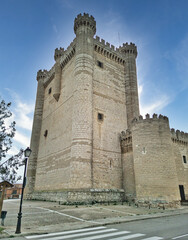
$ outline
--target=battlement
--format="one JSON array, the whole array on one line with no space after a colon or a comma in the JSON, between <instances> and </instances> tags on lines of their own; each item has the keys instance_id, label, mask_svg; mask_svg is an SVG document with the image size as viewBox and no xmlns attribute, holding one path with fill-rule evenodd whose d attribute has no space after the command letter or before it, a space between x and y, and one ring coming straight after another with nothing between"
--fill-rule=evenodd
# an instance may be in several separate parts
<instances>
[{"instance_id":1,"label":"battlement","mask_svg":"<svg viewBox=\"0 0 188 240\"><path fill-rule=\"evenodd\" d=\"M66 50L65 52L64 50L64 53L60 61L61 67L63 68L70 60L74 55L75 53L75 43L76 39L74 39L72 43L71 41L71 43Z\"/></svg>"},{"instance_id":2,"label":"battlement","mask_svg":"<svg viewBox=\"0 0 188 240\"><path fill-rule=\"evenodd\" d=\"M55 64L47 73L47 74L44 80L44 87L46 87L51 81L54 77L55 75Z\"/></svg>"},{"instance_id":3,"label":"battlement","mask_svg":"<svg viewBox=\"0 0 188 240\"><path fill-rule=\"evenodd\" d=\"M48 72L48 71L44 69L45 70L41 70L41 68L37 73L37 82L39 79L43 79L47 76Z\"/></svg>"},{"instance_id":4,"label":"battlement","mask_svg":"<svg viewBox=\"0 0 188 240\"><path fill-rule=\"evenodd\" d=\"M135 55L136 58L138 53L137 50L137 46L133 43L131 41L129 45L127 41L125 44L124 42L122 47L119 47L119 51L124 54L131 54Z\"/></svg>"},{"instance_id":5,"label":"battlement","mask_svg":"<svg viewBox=\"0 0 188 240\"><path fill-rule=\"evenodd\" d=\"M124 65L125 64L125 60L123 55L120 52L118 48L115 48L115 46L110 44L109 42L105 42L105 40L104 39L100 39L100 37L96 36L94 39L94 50L99 53L110 59L115 61L119 63L120 64Z\"/></svg>"},{"instance_id":6,"label":"battlement","mask_svg":"<svg viewBox=\"0 0 188 240\"><path fill-rule=\"evenodd\" d=\"M63 55L65 51L63 50L65 49L60 47L59 49L57 48L55 49L54 58L55 61L62 56L63 56Z\"/></svg>"},{"instance_id":7,"label":"battlement","mask_svg":"<svg viewBox=\"0 0 188 240\"><path fill-rule=\"evenodd\" d=\"M96 22L93 16L86 13L82 14L84 15L81 14L77 15L77 16L74 21L74 31L76 35L77 30L79 27L84 25L85 26L90 27L93 31L93 36L96 32Z\"/></svg>"},{"instance_id":8,"label":"battlement","mask_svg":"<svg viewBox=\"0 0 188 240\"><path fill-rule=\"evenodd\" d=\"M176 132L174 128L172 128L171 131L171 135L173 142L177 142L176 141L180 142L184 142L188 143L188 133L182 132L184 131L176 130Z\"/></svg>"},{"instance_id":9,"label":"battlement","mask_svg":"<svg viewBox=\"0 0 188 240\"><path fill-rule=\"evenodd\" d=\"M115 46L107 42L105 42L105 40L100 38L99 36L95 36L95 38L94 38L96 42L100 43L100 44L104 46L102 47L107 47L109 49L113 51L115 51L119 52L119 49L117 48L115 48Z\"/></svg>"},{"instance_id":10,"label":"battlement","mask_svg":"<svg viewBox=\"0 0 188 240\"><path fill-rule=\"evenodd\" d=\"M137 123L150 121L154 121L158 120L160 121L164 121L168 123L169 122L168 117L164 116L160 114L161 115L158 115L154 113L151 118L150 115L151 114L146 114L145 116L145 120L141 114L138 118L136 117L132 120L132 124Z\"/></svg>"}]
</instances>

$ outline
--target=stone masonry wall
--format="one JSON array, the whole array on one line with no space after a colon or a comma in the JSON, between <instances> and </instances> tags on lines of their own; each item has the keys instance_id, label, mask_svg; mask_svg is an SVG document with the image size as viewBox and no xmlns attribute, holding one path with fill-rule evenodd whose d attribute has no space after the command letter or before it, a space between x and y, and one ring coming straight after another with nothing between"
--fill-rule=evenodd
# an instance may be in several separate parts
<instances>
[{"instance_id":1,"label":"stone masonry wall","mask_svg":"<svg viewBox=\"0 0 188 240\"><path fill-rule=\"evenodd\" d=\"M173 144L172 145L174 157L175 158L176 168L178 179L178 185L183 185L184 189L185 195L186 200L188 200L188 134L177 130L176 133L174 129L171 129L171 135ZM186 163L184 163L183 156L187 157L186 158Z\"/></svg>"},{"instance_id":2,"label":"stone masonry wall","mask_svg":"<svg viewBox=\"0 0 188 240\"><path fill-rule=\"evenodd\" d=\"M128 131L127 129L126 133L123 131L121 132L120 139L122 155L122 159L123 177L123 188L125 192L125 198L129 201L134 201L136 196L135 178L134 163L133 153L132 144L132 135L129 129Z\"/></svg>"},{"instance_id":3,"label":"stone masonry wall","mask_svg":"<svg viewBox=\"0 0 188 240\"><path fill-rule=\"evenodd\" d=\"M36 191L31 195L30 199L36 200L51 201L58 201L62 204L90 204L95 203L114 202L119 202L123 201L124 197L124 191L122 190L102 189L80 189L66 190L66 191L62 189L63 190L55 191Z\"/></svg>"},{"instance_id":4,"label":"stone masonry wall","mask_svg":"<svg viewBox=\"0 0 188 240\"><path fill-rule=\"evenodd\" d=\"M53 79L46 87L45 90L45 94L43 112L42 125L40 139L39 150L37 164L37 168L35 190L49 190L54 189L69 188L70 180L70 172L71 150L72 121L72 99L73 93L72 84L74 64L74 57L65 67L62 72L61 81L61 85L60 96L58 102L53 96L53 91L54 83ZM47 131L47 136L44 136L46 131Z\"/></svg>"},{"instance_id":5,"label":"stone masonry wall","mask_svg":"<svg viewBox=\"0 0 188 240\"><path fill-rule=\"evenodd\" d=\"M127 128L125 98L124 71L124 67L119 63L107 58L101 54L95 51L94 58L94 64L93 87L93 140L94 138L93 147L93 154L94 188L107 188L118 189L122 188L122 174L121 155L121 151L119 143L119 132L123 129ZM102 62L102 67L98 66L98 61ZM99 119L99 115L100 113L103 119Z\"/></svg>"}]
</instances>

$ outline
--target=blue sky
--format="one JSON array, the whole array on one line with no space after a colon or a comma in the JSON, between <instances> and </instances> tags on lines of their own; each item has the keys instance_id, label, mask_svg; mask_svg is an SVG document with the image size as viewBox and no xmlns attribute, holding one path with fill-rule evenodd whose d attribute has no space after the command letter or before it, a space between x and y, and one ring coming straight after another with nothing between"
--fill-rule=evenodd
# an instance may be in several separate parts
<instances>
[{"instance_id":1,"label":"blue sky","mask_svg":"<svg viewBox=\"0 0 188 240\"><path fill-rule=\"evenodd\" d=\"M36 74L39 69L50 69L54 63L54 49L58 47L62 47L66 48L75 37L73 29L74 18L80 13L86 12L94 16L97 23L97 31L96 35L104 39L117 47L125 42L134 42L137 46L138 50L137 65L141 115L145 115L148 112L162 114L168 116L170 120L170 127L188 132L188 37L188 0L182 0L83 0L0 0L0 96L6 100L12 102L12 106L13 118L17 124L17 131L12 149L10 154L16 153L20 147L24 148L29 146L37 84Z\"/></svg>"}]
</instances>

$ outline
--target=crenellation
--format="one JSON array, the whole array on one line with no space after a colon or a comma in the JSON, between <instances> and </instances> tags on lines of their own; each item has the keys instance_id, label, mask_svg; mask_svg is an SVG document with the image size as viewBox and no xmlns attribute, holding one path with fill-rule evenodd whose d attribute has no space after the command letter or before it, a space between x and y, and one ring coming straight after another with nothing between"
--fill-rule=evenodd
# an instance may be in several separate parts
<instances>
[{"instance_id":1,"label":"crenellation","mask_svg":"<svg viewBox=\"0 0 188 240\"><path fill-rule=\"evenodd\" d=\"M101 39L101 43L105 45L105 40L103 39Z\"/></svg>"},{"instance_id":2,"label":"crenellation","mask_svg":"<svg viewBox=\"0 0 188 240\"><path fill-rule=\"evenodd\" d=\"M71 60L75 53L75 45L76 39L74 39L64 52L64 54L61 58L60 60L60 64L62 68Z\"/></svg>"},{"instance_id":3,"label":"crenellation","mask_svg":"<svg viewBox=\"0 0 188 240\"><path fill-rule=\"evenodd\" d=\"M37 80L42 79L43 79L47 76L48 72L45 68L44 70L39 70L37 73Z\"/></svg>"},{"instance_id":4,"label":"crenellation","mask_svg":"<svg viewBox=\"0 0 188 240\"><path fill-rule=\"evenodd\" d=\"M124 131L121 132L120 137L120 141L121 149L123 154L125 153L132 152L132 134L130 129L127 129L126 132Z\"/></svg>"},{"instance_id":5,"label":"crenellation","mask_svg":"<svg viewBox=\"0 0 188 240\"><path fill-rule=\"evenodd\" d=\"M154 113L151 118L150 116L151 115L147 113L145 116L145 120L141 114L139 117L135 117L132 121L132 123L138 122L149 121L162 120L168 122L169 120L167 119L169 118L160 114L158 117L158 115Z\"/></svg>"},{"instance_id":6,"label":"crenellation","mask_svg":"<svg viewBox=\"0 0 188 240\"><path fill-rule=\"evenodd\" d=\"M113 45L111 45L111 49L114 50L115 50L115 46Z\"/></svg>"},{"instance_id":7,"label":"crenellation","mask_svg":"<svg viewBox=\"0 0 188 240\"><path fill-rule=\"evenodd\" d=\"M130 55L134 55L134 57L137 57L137 53L138 54L136 45L133 43L131 41L129 45L127 42L122 44L124 45L122 46L120 46L119 49L121 53L126 55L126 54Z\"/></svg>"},{"instance_id":8,"label":"crenellation","mask_svg":"<svg viewBox=\"0 0 188 240\"><path fill-rule=\"evenodd\" d=\"M77 16L74 21L74 29L75 35L80 26L86 26L90 28L91 31L92 29L92 32L93 36L96 32L96 22L93 16L91 14L91 16L88 14L81 14L77 15Z\"/></svg>"},{"instance_id":9,"label":"crenellation","mask_svg":"<svg viewBox=\"0 0 188 240\"><path fill-rule=\"evenodd\" d=\"M62 55L63 57L63 55L65 51L63 50L65 49L60 47L59 49L57 48L56 47L54 55L54 59L56 62L58 58L59 59Z\"/></svg>"},{"instance_id":10,"label":"crenellation","mask_svg":"<svg viewBox=\"0 0 188 240\"><path fill-rule=\"evenodd\" d=\"M116 51L115 48L115 47L109 43L107 41L106 45L105 42L102 38L100 41L100 39L97 35L95 39L94 37L94 50L112 60L122 65L126 64L125 63L125 60L119 50L119 49L116 48Z\"/></svg>"},{"instance_id":11,"label":"crenellation","mask_svg":"<svg viewBox=\"0 0 188 240\"><path fill-rule=\"evenodd\" d=\"M175 142L184 143L188 143L188 133L178 130L175 130L173 127L171 130L171 136L173 141Z\"/></svg>"},{"instance_id":12,"label":"crenellation","mask_svg":"<svg viewBox=\"0 0 188 240\"><path fill-rule=\"evenodd\" d=\"M145 115L146 119L150 119L150 114L147 114Z\"/></svg>"}]
</instances>

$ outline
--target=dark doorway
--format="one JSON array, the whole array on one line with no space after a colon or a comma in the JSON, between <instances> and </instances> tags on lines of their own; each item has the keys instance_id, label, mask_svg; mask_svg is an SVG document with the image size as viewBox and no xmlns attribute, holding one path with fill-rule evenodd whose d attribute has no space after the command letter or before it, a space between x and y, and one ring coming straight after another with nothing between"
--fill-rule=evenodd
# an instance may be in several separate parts
<instances>
[{"instance_id":1,"label":"dark doorway","mask_svg":"<svg viewBox=\"0 0 188 240\"><path fill-rule=\"evenodd\" d=\"M185 197L184 186L183 185L179 185L180 194L181 198L181 201L185 201Z\"/></svg>"}]
</instances>

